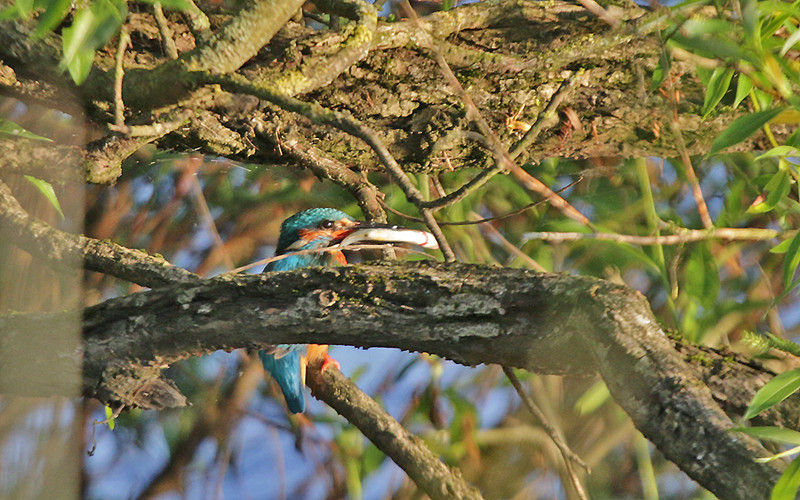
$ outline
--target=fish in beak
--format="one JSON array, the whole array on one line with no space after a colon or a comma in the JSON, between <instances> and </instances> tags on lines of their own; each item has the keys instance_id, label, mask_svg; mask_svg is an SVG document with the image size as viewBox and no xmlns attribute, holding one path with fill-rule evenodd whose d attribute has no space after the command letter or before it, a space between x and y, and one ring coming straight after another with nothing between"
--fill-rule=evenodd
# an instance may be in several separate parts
<instances>
[{"instance_id":1,"label":"fish in beak","mask_svg":"<svg viewBox=\"0 0 800 500\"><path fill-rule=\"evenodd\" d=\"M345 236L340 240L339 244L343 246L374 243L379 244L407 244L416 245L428 249L438 249L439 246L434 236L430 233L425 231L405 228L395 225L357 221L355 227Z\"/></svg>"}]
</instances>

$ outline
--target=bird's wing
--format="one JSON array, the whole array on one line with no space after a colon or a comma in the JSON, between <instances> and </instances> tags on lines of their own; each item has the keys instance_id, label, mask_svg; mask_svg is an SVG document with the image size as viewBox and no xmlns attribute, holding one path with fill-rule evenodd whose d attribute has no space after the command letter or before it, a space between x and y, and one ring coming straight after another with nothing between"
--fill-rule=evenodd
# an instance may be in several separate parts
<instances>
[{"instance_id":1,"label":"bird's wing","mask_svg":"<svg viewBox=\"0 0 800 500\"><path fill-rule=\"evenodd\" d=\"M294 352L305 346L297 344L281 344L268 347L262 351L265 354L272 355L276 359L280 359L292 352Z\"/></svg>"},{"instance_id":2,"label":"bird's wing","mask_svg":"<svg viewBox=\"0 0 800 500\"><path fill-rule=\"evenodd\" d=\"M296 349L289 351L279 359L274 356L263 351L259 351L259 355L266 371L270 373L279 385L286 401L288 409L293 413L302 413L305 409L305 399L303 389L303 382L301 372L301 357Z\"/></svg>"}]
</instances>

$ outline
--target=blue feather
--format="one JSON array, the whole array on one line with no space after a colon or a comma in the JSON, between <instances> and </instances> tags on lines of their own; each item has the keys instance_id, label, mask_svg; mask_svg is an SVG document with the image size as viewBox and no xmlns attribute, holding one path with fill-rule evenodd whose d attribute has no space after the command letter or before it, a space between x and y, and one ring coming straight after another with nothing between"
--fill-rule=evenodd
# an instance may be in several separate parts
<instances>
[{"instance_id":1,"label":"blue feather","mask_svg":"<svg viewBox=\"0 0 800 500\"><path fill-rule=\"evenodd\" d=\"M296 348L301 346L280 346L293 348L287 354L277 359L274 354L268 354L264 351L259 351L259 355L265 370L269 371L280 387L284 396L289 410L293 413L302 413L305 409L305 398L303 390L303 381L301 377L300 355Z\"/></svg>"},{"instance_id":2,"label":"blue feather","mask_svg":"<svg viewBox=\"0 0 800 500\"><path fill-rule=\"evenodd\" d=\"M301 377L300 354L301 345L281 345L277 346L279 353L258 351L265 370L269 371L281 388L289 410L294 413L302 413L305 409L305 398L303 390L304 382ZM285 254L300 238L300 230L315 227L324 220L340 220L344 218L353 220L350 216L338 210L329 208L318 208L307 210L296 214L286 219L282 224L278 244L276 250L276 255ZM331 254L311 253L312 254L295 255L269 263L264 271L288 271L308 266L331 265ZM328 240L312 241L300 249L311 248L328 245Z\"/></svg>"}]
</instances>

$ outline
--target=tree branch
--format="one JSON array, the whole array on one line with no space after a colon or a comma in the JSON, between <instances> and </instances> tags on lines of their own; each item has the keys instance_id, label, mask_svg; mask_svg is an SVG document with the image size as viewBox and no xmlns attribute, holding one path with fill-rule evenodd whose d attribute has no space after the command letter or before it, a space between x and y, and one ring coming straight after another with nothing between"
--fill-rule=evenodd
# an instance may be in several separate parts
<instances>
[{"instance_id":1,"label":"tree branch","mask_svg":"<svg viewBox=\"0 0 800 500\"><path fill-rule=\"evenodd\" d=\"M307 93L328 85L342 73L366 56L372 47L377 25L377 11L372 5L362 0L318 0L313 3L319 7L355 21L347 26L342 32L322 32L319 36L313 52L303 56L302 64L297 67L286 68L282 65L259 66L256 71L248 72L248 78L257 85L270 87L283 94L291 96Z\"/></svg>"},{"instance_id":2,"label":"tree branch","mask_svg":"<svg viewBox=\"0 0 800 500\"><path fill-rule=\"evenodd\" d=\"M384 411L377 402L364 393L338 370L330 369L321 372L318 367L309 367L307 382L314 396L325 402L356 427L382 451L407 473L417 486L434 500L466 499L478 500L483 498L478 490L466 482L458 470L450 468L423 443L422 439L410 433L396 420Z\"/></svg>"},{"instance_id":3,"label":"tree branch","mask_svg":"<svg viewBox=\"0 0 800 500\"><path fill-rule=\"evenodd\" d=\"M160 256L152 256L143 251L126 248L109 241L98 240L57 230L42 221L27 214L14 197L9 187L0 180L0 233L21 248L54 268L68 267L73 268L84 268L112 275L143 286L152 287L184 282L199 282L200 278L186 270L173 266Z\"/></svg>"},{"instance_id":4,"label":"tree branch","mask_svg":"<svg viewBox=\"0 0 800 500\"><path fill-rule=\"evenodd\" d=\"M722 498L766 498L778 474L771 465L755 463L754 458L768 454L754 439L727 431L735 424L714 399L715 394L659 327L643 297L635 291L599 279L462 265L434 266L423 264L415 267L369 266L309 269L256 276L230 276L113 299L85 310L84 392L105 401L120 401L127 404L148 404L142 393L164 385L160 369L180 359L221 349L259 348L278 343L317 343L391 347L437 354L464 364L498 363L541 373L601 374L616 401L629 413L638 429L691 477ZM740 375L738 398L750 395L767 379L734 367L728 373ZM0 319L0 332L13 332L18 317ZM175 396L159 393L158 406L175 400ZM4 381L0 381L0 391L14 391ZM4 365L25 361L17 359L0 359ZM53 327L35 330L44 338ZM44 352L39 357L42 361L57 354Z\"/></svg>"}]
</instances>

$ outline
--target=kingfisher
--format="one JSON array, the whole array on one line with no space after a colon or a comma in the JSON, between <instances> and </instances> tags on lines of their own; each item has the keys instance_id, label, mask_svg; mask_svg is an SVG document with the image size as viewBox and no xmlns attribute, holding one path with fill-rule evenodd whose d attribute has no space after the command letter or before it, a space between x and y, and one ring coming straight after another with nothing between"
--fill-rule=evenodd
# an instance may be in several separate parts
<instances>
[{"instance_id":1,"label":"kingfisher","mask_svg":"<svg viewBox=\"0 0 800 500\"><path fill-rule=\"evenodd\" d=\"M335 266L347 264L346 256L339 248L358 243L379 243L383 244L404 243L431 249L439 248L435 238L428 232L384 224L360 221L339 210L331 208L312 208L291 216L282 223L275 256L288 255L281 259L272 261L265 267L264 272L288 271L310 266ZM305 355L301 354L305 346L299 345L281 344L267 350L258 351L265 370L269 372L279 385L286 401L288 409L293 413L302 413L305 409L305 399L303 388L305 381L305 368L308 363L322 361L321 370L340 365L328 353L328 345L307 345ZM332 250L322 250L335 245L339 246Z\"/></svg>"}]
</instances>

